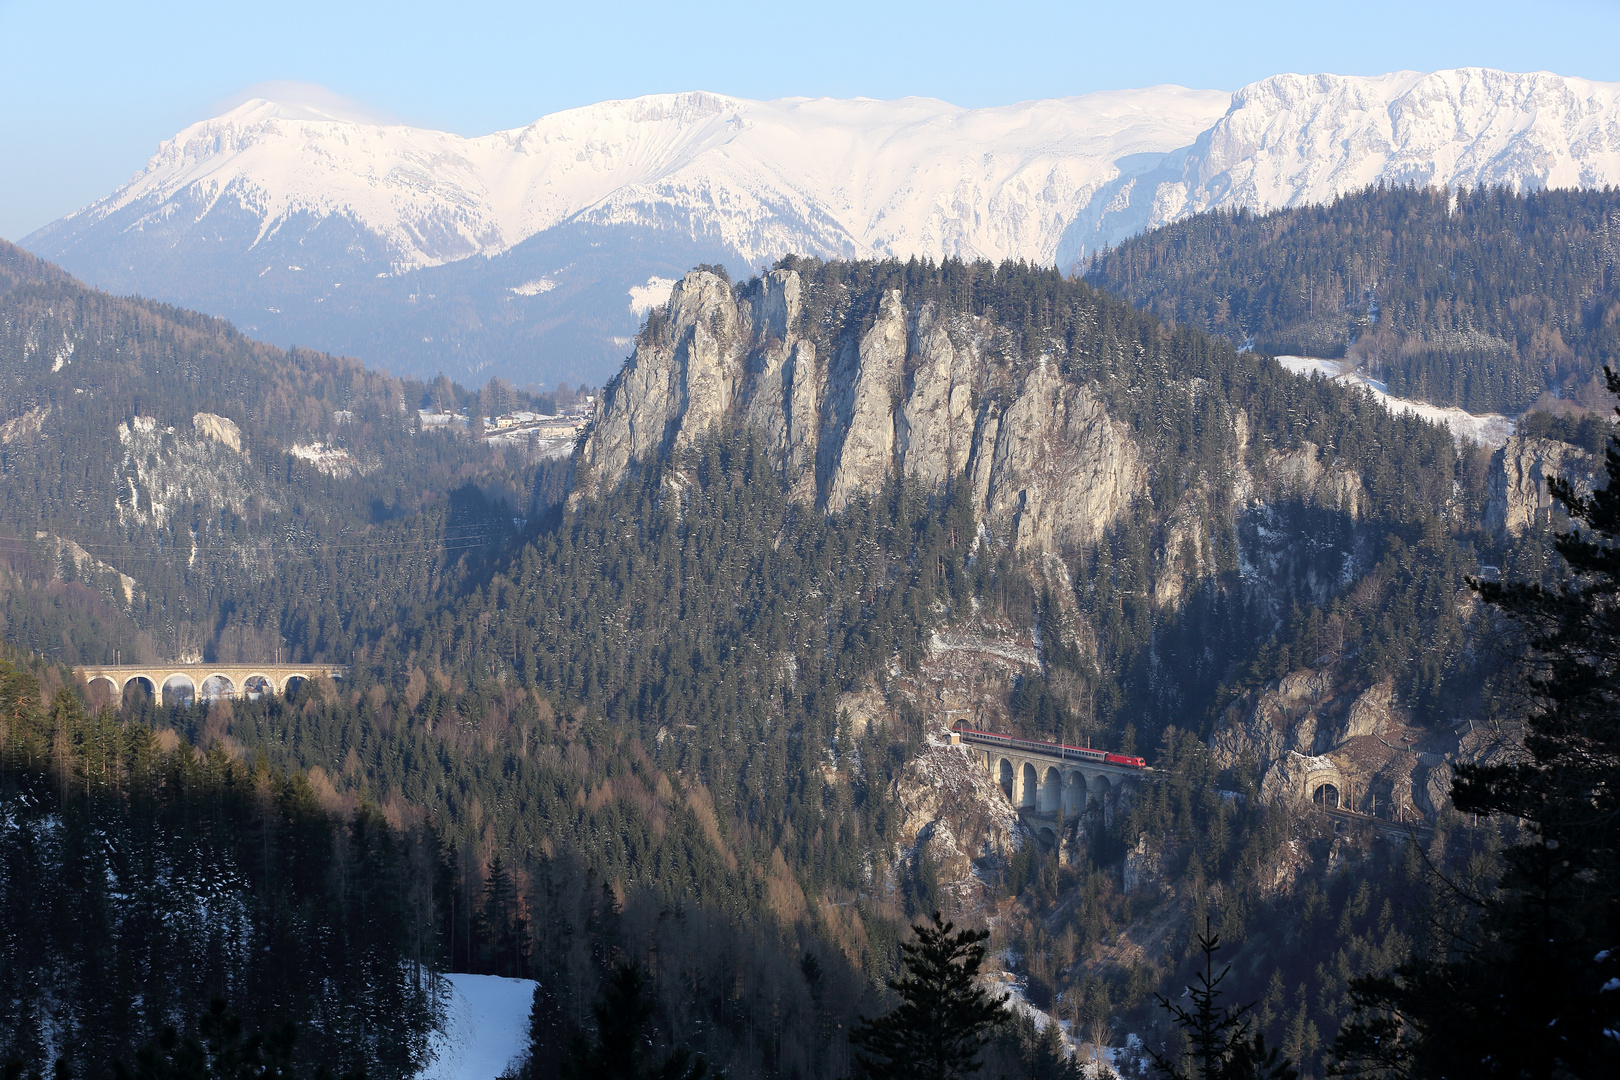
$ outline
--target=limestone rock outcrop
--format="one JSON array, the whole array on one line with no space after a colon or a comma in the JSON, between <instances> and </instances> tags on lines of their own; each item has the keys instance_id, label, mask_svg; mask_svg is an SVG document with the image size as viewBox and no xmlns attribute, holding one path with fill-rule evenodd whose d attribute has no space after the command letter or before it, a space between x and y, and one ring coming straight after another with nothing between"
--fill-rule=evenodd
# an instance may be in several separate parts
<instances>
[{"instance_id":1,"label":"limestone rock outcrop","mask_svg":"<svg viewBox=\"0 0 1620 1080\"><path fill-rule=\"evenodd\" d=\"M119 489L116 512L118 523L163 526L179 508L199 503L215 511L227 509L246 518L257 512L273 512L280 508L251 467L236 424L224 418L200 412L193 420L192 429L159 426L153 417L137 416L117 427L116 436L125 453L115 480Z\"/></svg>"},{"instance_id":2,"label":"limestone rock outcrop","mask_svg":"<svg viewBox=\"0 0 1620 1080\"><path fill-rule=\"evenodd\" d=\"M667 303L651 317L628 364L607 390L601 415L581 450L585 492L613 486L641 460L689 445L702 434L730 423L752 427L797 495L835 513L900 473L933 488L959 478L971 483L979 519L993 536L1024 552L1061 552L1095 540L1146 487L1147 470L1129 429L1112 418L1095 390L1061 373L1056 364L1000 355L988 320L945 310L931 300L909 307L899 290L886 292L864 325L811 325L804 308L804 284L794 270L775 270L739 290L708 271L695 271L675 286Z\"/></svg>"},{"instance_id":3,"label":"limestone rock outcrop","mask_svg":"<svg viewBox=\"0 0 1620 1080\"><path fill-rule=\"evenodd\" d=\"M695 270L675 285L664 305L651 310L630 359L606 389L596 418L577 452L572 499L609 491L644 463L682 452L709 432L748 429L796 499L836 514L898 477L932 492L953 483L967 497L984 540L1024 557L1055 603L1041 631L1085 653L1096 632L1074 608L1072 568L1126 518L1151 527L1148 595L1159 608L1178 608L1219 573L1237 572L1248 582L1299 580L1308 599L1323 604L1359 572L1354 544L1326 552L1297 540L1322 522L1293 512L1301 506L1338 515L1351 532L1361 527L1367 510L1364 478L1326 446L1253 435L1257 419L1206 381L1163 368L1143 375L1160 381L1152 391L1185 394L1208 425L1203 478L1162 506L1155 503L1155 475L1167 467L1166 446L1134 396L1146 389L1093 364L1076 337L1043 336L1037 323L986 307L956 307L947 292L896 288L899 278L851 285L841 277L783 267L736 286L711 270ZM1285 608L1294 595L1257 597ZM672 480L670 498L685 488Z\"/></svg>"},{"instance_id":4,"label":"limestone rock outcrop","mask_svg":"<svg viewBox=\"0 0 1620 1080\"><path fill-rule=\"evenodd\" d=\"M898 291L885 295L877 322L860 340L852 373L827 389L833 429L842 432L826 493L826 508L833 513L844 509L859 491L873 492L881 487L895 461L895 414L907 351L907 333L904 310Z\"/></svg>"},{"instance_id":5,"label":"limestone rock outcrop","mask_svg":"<svg viewBox=\"0 0 1620 1080\"><path fill-rule=\"evenodd\" d=\"M974 761L965 747L948 745L943 725L929 730L927 739L891 786L890 796L898 814L899 827L894 866L916 862L925 850L937 869L938 879L957 904L981 904L992 898L992 883L1011 855L1033 840L1015 811L991 776Z\"/></svg>"},{"instance_id":6,"label":"limestone rock outcrop","mask_svg":"<svg viewBox=\"0 0 1620 1080\"><path fill-rule=\"evenodd\" d=\"M1546 524L1555 510L1547 485L1549 479L1556 476L1571 480L1580 494L1590 494L1602 466L1596 456L1570 444L1541 438L1514 436L1492 456L1489 477L1489 499L1485 516L1485 528L1499 536L1517 536L1533 526Z\"/></svg>"},{"instance_id":7,"label":"limestone rock outcrop","mask_svg":"<svg viewBox=\"0 0 1620 1080\"><path fill-rule=\"evenodd\" d=\"M239 453L243 451L242 433L238 425L227 417L200 411L193 416L193 426L197 432Z\"/></svg>"},{"instance_id":8,"label":"limestone rock outcrop","mask_svg":"<svg viewBox=\"0 0 1620 1080\"><path fill-rule=\"evenodd\" d=\"M984 480L983 499L987 520L997 526L1016 550L1059 551L1092 541L1121 513L1145 482L1145 469L1125 427L1112 421L1096 397L1087 388L1075 385L1044 363L1029 375L1016 398L999 418Z\"/></svg>"},{"instance_id":9,"label":"limestone rock outcrop","mask_svg":"<svg viewBox=\"0 0 1620 1080\"><path fill-rule=\"evenodd\" d=\"M1214 758L1222 769L1253 765L1261 778L1260 799L1293 803L1312 801L1324 784L1332 787L1331 805L1406 823L1438 814L1449 802L1453 763L1483 760L1492 751L1483 733L1442 732L1413 722L1388 678L1361 688L1338 686L1328 672L1302 669L1232 704L1209 742Z\"/></svg>"},{"instance_id":10,"label":"limestone rock outcrop","mask_svg":"<svg viewBox=\"0 0 1620 1080\"><path fill-rule=\"evenodd\" d=\"M686 443L726 419L741 373L740 315L729 285L709 272L693 272L675 286L664 309L668 319L642 335L632 364L627 366L611 397L611 403L593 430L590 445L592 463L607 477L620 477L634 460Z\"/></svg>"},{"instance_id":11,"label":"limestone rock outcrop","mask_svg":"<svg viewBox=\"0 0 1620 1080\"><path fill-rule=\"evenodd\" d=\"M957 350L935 305L928 305L918 314L916 334L916 369L910 395L896 417L897 452L920 482L936 486L965 472L972 448L975 416L974 376L971 351Z\"/></svg>"},{"instance_id":12,"label":"limestone rock outcrop","mask_svg":"<svg viewBox=\"0 0 1620 1080\"><path fill-rule=\"evenodd\" d=\"M51 409L48 405L33 408L12 419L0 424L0 445L7 444L37 435L42 429Z\"/></svg>"},{"instance_id":13,"label":"limestone rock outcrop","mask_svg":"<svg viewBox=\"0 0 1620 1080\"><path fill-rule=\"evenodd\" d=\"M1222 768L1232 768L1250 760L1263 776L1290 754L1314 755L1319 750L1319 736L1333 726L1331 711L1337 697L1332 678L1325 672L1304 669L1293 672L1265 691L1235 702L1210 740L1215 759Z\"/></svg>"},{"instance_id":14,"label":"limestone rock outcrop","mask_svg":"<svg viewBox=\"0 0 1620 1080\"><path fill-rule=\"evenodd\" d=\"M1360 474L1354 470L1324 465L1318 445L1303 440L1297 449L1285 453L1271 452L1266 469L1276 494L1301 498L1313 504L1342 511L1353 520L1361 516L1364 491Z\"/></svg>"}]
</instances>

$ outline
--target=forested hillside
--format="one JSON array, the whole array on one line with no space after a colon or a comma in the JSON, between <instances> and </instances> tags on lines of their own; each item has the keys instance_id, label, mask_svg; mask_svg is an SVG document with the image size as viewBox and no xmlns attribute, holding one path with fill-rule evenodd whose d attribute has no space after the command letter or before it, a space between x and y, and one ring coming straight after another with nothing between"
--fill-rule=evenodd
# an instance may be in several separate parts
<instances>
[{"instance_id":1,"label":"forested hillside","mask_svg":"<svg viewBox=\"0 0 1620 1080\"><path fill-rule=\"evenodd\" d=\"M7 635L60 657L145 649L172 656L186 626L207 654L286 652L351 663L347 681L315 683L299 697L160 708L138 699L91 723L123 740L174 730L237 786L266 769L306 777L310 793L352 835L380 819L402 835L426 819L448 844L431 955L454 969L539 977L541 1029L554 1053L589 1026L600 979L624 958L652 972L659 1038L689 1045L735 1076L845 1076L850 1023L880 1005L907 921L938 905L976 923L995 919L998 962L1036 1004L1122 1039L1130 1031L1163 1042L1150 995L1183 972L1192 928L1207 912L1246 960L1234 990L1260 1000L1267 1035L1318 1075L1354 969L1387 963L1421 930L1403 903L1420 881L1413 860L1282 796L1290 758L1381 744L1364 790L1438 825L1431 856L1460 862L1488 842L1418 795L1428 764L1460 749L1453 721L1490 713L1492 667L1461 584L1483 557L1535 566L1545 533L1486 534L1489 457L1337 383L1296 378L1270 360L1046 270L983 264L824 263L793 259L744 284L700 269L652 316L577 458L572 497L533 514L560 477L455 436L413 431L397 410L418 389L321 357L264 350L194 317L92 293L36 267L0 299L17 311L12 377L24 391L4 445L8 518L28 553L13 557ZM1156 773L1136 802L1081 813L1053 851L971 792L951 806L918 795L968 759L942 743L947 702L985 726L1146 754ZM69 300L124 335L83 333L58 371L38 335ZM337 476L284 452L314 430L377 467ZM164 453L204 463L151 498ZM94 558L41 557L36 531L77 544ZM203 413L232 419L246 453L223 447ZM138 416L153 416L151 463L132 454ZM183 370L174 403L131 397ZM634 455L607 440L614 431L654 432ZM1299 709L1278 684L1330 687ZM1297 725L1271 739L1254 731L1274 713ZM239 467L216 505L204 481Z\"/></svg>"},{"instance_id":2,"label":"forested hillside","mask_svg":"<svg viewBox=\"0 0 1620 1080\"><path fill-rule=\"evenodd\" d=\"M288 1065L397 1078L415 1074L442 1011L436 972L443 969L448 871L435 833L419 824L394 830L371 807L344 814L322 800L305 775L247 766L215 747L206 756L175 737L174 729L105 713L92 717L72 688L60 688L43 701L40 680L59 683L60 670L0 659L0 1060L36 1075L106 1078L170 1026L191 1037L214 999L222 999L256 1031L281 1035L290 1023L296 1032Z\"/></svg>"},{"instance_id":3,"label":"forested hillside","mask_svg":"<svg viewBox=\"0 0 1620 1080\"><path fill-rule=\"evenodd\" d=\"M1258 214L1248 211L1204 213L1126 241L1094 258L1085 278L1158 315L1269 353L1352 359L1397 395L1484 412L1518 413L1546 393L1597 407L1601 397L1600 367L1620 351L1620 192L1556 190L1517 194L1505 188L1445 189L1383 186L1340 197L1335 202Z\"/></svg>"},{"instance_id":4,"label":"forested hillside","mask_svg":"<svg viewBox=\"0 0 1620 1080\"><path fill-rule=\"evenodd\" d=\"M137 299L115 298L80 285L56 269L0 241L0 617L10 639L60 661L202 656L335 656L349 647L346 638L322 638L319 624L283 634L269 606L293 602L275 591L302 568L322 565L333 551L361 553L422 569L510 532L513 517L529 514L540 467L514 447L494 448L460 435L418 429L417 410L430 400L479 407L476 398L445 382L432 388L369 371L352 361L297 349L287 353L249 340L218 320ZM447 491L471 485L504 508L452 523L442 511ZM260 606L243 608L249 592Z\"/></svg>"},{"instance_id":5,"label":"forested hillside","mask_svg":"<svg viewBox=\"0 0 1620 1080\"><path fill-rule=\"evenodd\" d=\"M478 856L501 851L542 890L564 856L641 902L723 914L786 953L849 956L870 979L889 971L905 918L953 894L967 910L998 911L1032 998L1066 1015L1153 1018L1147 992L1173 973L1207 883L1222 883L1222 935L1287 968L1282 984L1244 975L1274 1037L1317 1063L1342 1015L1352 968L1398 954L1411 933L1400 906L1413 866L1376 850L1354 856L1364 876L1313 883L1310 867L1347 856L1326 824L1260 800L1259 776L1242 768L1228 776L1189 747L1218 727L1226 705L1309 663L1356 687L1391 678L1418 718L1442 732L1457 708L1481 709L1478 666L1455 594L1473 561L1484 482L1443 431L1391 415L1349 389L1299 378L1192 330L1172 331L1081 284L1011 268L799 264L808 325L822 328L825 353L877 323L882 296L898 287L909 305L954 302L998 344L997 361L1015 374L1039 371L1043 351L1066 377L1094 387L1149 459L1147 487L1096 544L1067 556L1072 583L982 531L966 478L935 489L900 474L832 515L800 496L759 429L739 420L652 459L542 524L432 614L372 626L343 698L287 715L272 705L236 706L229 737L290 766L319 766L386 804L433 806L469 851L467 890L478 889ZM1008 675L985 692L1016 731L1147 752L1168 778L1137 811L1081 829L1063 866L1029 846L987 866L995 884L983 900L942 874L897 790L937 729L925 673L931 633L949 628L1005 639L1043 628L1041 669ZM802 977L771 985L747 977L740 998L716 991L688 1039L715 1059L767 1074L836 1072L844 1052ZM677 993L661 982L666 1017L692 1016L688 990L724 982L710 963L658 938L657 964L690 965ZM1150 916L1178 927L1150 958L1107 960L1120 935ZM1279 463L1310 462L1353 479L1341 488L1278 477ZM1121 860L1144 839L1160 869L1125 894ZM776 1046L749 1043L763 1010L785 1010ZM1192 506L1209 531L1186 538L1166 509ZM596 975L576 959L549 982L586 988ZM887 720L860 725L852 713L875 691ZM1251 792L1247 807L1218 796L1223 783ZM628 953L652 962L646 939Z\"/></svg>"}]
</instances>

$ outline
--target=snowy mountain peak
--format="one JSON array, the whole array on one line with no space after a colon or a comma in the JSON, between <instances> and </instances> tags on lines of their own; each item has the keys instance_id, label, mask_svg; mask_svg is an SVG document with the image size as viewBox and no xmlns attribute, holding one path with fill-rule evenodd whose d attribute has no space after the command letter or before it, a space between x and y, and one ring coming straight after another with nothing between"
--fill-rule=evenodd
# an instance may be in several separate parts
<instances>
[{"instance_id":1,"label":"snowy mountain peak","mask_svg":"<svg viewBox=\"0 0 1620 1080\"><path fill-rule=\"evenodd\" d=\"M1620 184L1620 85L1554 75L1462 68L1371 76L1277 74L1230 93L1162 86L969 110L930 98L749 100L699 90L603 102L544 116L525 126L474 138L381 121L322 91L262 92L166 141L139 174L114 194L27 237L23 246L106 288L155 296L229 316L254 333L342 350L419 370L501 367L518 375L565 321L575 336L557 352L587 357L591 379L619 358L636 321L637 290L705 261L753 268L790 252L828 257L1017 258L1074 270L1096 249L1201 210L1322 202L1372 183L1506 184L1517 189ZM461 305L443 326L429 312L441 288ZM374 314L403 304L411 319ZM384 300L378 280L401 283Z\"/></svg>"},{"instance_id":2,"label":"snowy mountain peak","mask_svg":"<svg viewBox=\"0 0 1620 1080\"><path fill-rule=\"evenodd\" d=\"M1073 252L1075 258L1089 250L1203 210L1241 206L1256 210L1331 201L1335 196L1373 184L1504 185L1520 190L1556 187L1599 187L1620 182L1620 85L1544 73L1518 74L1482 68L1461 68L1430 73L1400 72L1371 77L1281 74L1245 86L1233 95L1230 110L1181 155L1168 155L1161 167L1129 188L1117 184Z\"/></svg>"}]
</instances>

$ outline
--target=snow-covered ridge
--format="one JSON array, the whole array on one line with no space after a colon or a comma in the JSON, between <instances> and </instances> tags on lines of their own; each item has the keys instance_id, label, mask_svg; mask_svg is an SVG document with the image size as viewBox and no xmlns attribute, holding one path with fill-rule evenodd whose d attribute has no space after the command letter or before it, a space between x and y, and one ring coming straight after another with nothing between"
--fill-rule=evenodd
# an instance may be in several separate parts
<instances>
[{"instance_id":1,"label":"snow-covered ridge","mask_svg":"<svg viewBox=\"0 0 1620 1080\"><path fill-rule=\"evenodd\" d=\"M1257 210L1331 201L1337 195L1380 182L1457 185L1504 184L1518 191L1548 188L1591 188L1620 183L1620 85L1541 72L1514 73L1482 68L1462 68L1429 73L1399 72L1369 77L1279 74L1246 86L1233 95L1230 110L1192 145L1183 161L1170 161L1134 186L1118 190L1115 205L1098 219L1099 232L1111 241L1204 210L1242 206Z\"/></svg>"},{"instance_id":2,"label":"snow-covered ridge","mask_svg":"<svg viewBox=\"0 0 1620 1080\"><path fill-rule=\"evenodd\" d=\"M144 170L118 192L65 220L104 219L130 207L160 221L183 203L198 218L229 199L261 220L261 240L295 215L345 215L385 240L400 266L437 264L477 253L492 254L578 215L599 223L678 222L714 230L748 258L775 258L788 249L855 256L905 253L1053 259L1062 231L1093 192L1122 173L1117 159L1184 146L1225 111L1230 96L1223 92L1159 87L974 110L920 97L897 101L796 99L762 102L698 92L608 102L545 116L527 127L470 139L439 131L347 121L257 98L186 129L162 145Z\"/></svg>"},{"instance_id":3,"label":"snow-covered ridge","mask_svg":"<svg viewBox=\"0 0 1620 1080\"><path fill-rule=\"evenodd\" d=\"M22 246L102 289L153 297L230 319L253 337L340 351L403 373L570 383L606 381L622 361L637 324L691 265L721 263L739 273L792 253L834 258L1020 259L1073 273L1099 248L1204 209L1317 203L1373 182L1502 183L1518 188L1620 185L1620 83L1473 69L1377 76L1277 75L1230 93L1165 86L970 110L927 98L756 101L697 91L607 102L545 116L524 127L474 138L376 121L348 108L254 99L168 139L144 169L116 193L25 238Z\"/></svg>"}]
</instances>

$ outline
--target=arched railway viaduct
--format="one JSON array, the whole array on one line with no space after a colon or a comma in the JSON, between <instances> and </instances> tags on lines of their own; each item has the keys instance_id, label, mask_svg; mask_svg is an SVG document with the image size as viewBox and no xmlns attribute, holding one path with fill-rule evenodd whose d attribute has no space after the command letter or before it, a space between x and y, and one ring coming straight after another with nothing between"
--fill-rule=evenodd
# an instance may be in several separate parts
<instances>
[{"instance_id":1,"label":"arched railway viaduct","mask_svg":"<svg viewBox=\"0 0 1620 1080\"><path fill-rule=\"evenodd\" d=\"M1123 801L1128 801L1142 781L1153 774L1141 758L963 728L951 731L951 743L963 745L1000 786L1007 798L1044 842L1054 843L1061 838L1064 827L1085 814L1098 814L1110 822Z\"/></svg>"},{"instance_id":2,"label":"arched railway viaduct","mask_svg":"<svg viewBox=\"0 0 1620 1080\"><path fill-rule=\"evenodd\" d=\"M159 664L155 665L82 665L74 668L75 673L84 679L87 687L94 689L99 682L109 687L114 700L121 699L125 689L133 683L139 684L161 704L172 704L187 697L206 700L222 697L257 697L269 694L285 695L298 688L298 684L319 677L342 678L349 674L347 665L316 664Z\"/></svg>"}]
</instances>

